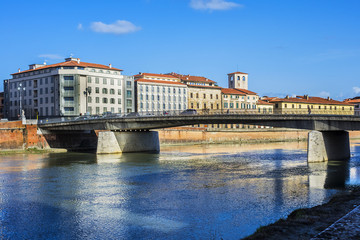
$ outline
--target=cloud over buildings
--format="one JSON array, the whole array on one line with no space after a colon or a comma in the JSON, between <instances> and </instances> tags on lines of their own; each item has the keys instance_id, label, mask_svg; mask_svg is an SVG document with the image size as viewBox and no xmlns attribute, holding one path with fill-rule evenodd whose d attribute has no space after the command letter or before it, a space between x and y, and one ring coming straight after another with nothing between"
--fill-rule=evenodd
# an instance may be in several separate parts
<instances>
[{"instance_id":1,"label":"cloud over buildings","mask_svg":"<svg viewBox=\"0 0 360 240\"><path fill-rule=\"evenodd\" d=\"M353 87L353 90L355 94L359 94L360 92L360 87Z\"/></svg>"},{"instance_id":2,"label":"cloud over buildings","mask_svg":"<svg viewBox=\"0 0 360 240\"><path fill-rule=\"evenodd\" d=\"M237 3L224 0L191 0L190 5L193 9L200 10L229 10L233 8L239 7L243 7L243 5Z\"/></svg>"},{"instance_id":3,"label":"cloud over buildings","mask_svg":"<svg viewBox=\"0 0 360 240\"><path fill-rule=\"evenodd\" d=\"M54 60L63 59L64 57L57 54L41 54L37 57L44 58Z\"/></svg>"},{"instance_id":4,"label":"cloud over buildings","mask_svg":"<svg viewBox=\"0 0 360 240\"><path fill-rule=\"evenodd\" d=\"M118 20L115 22L110 24L106 24L102 22L92 22L90 28L95 32L101 33L120 34L126 34L130 33L135 32L141 29L141 28L128 21L124 20Z\"/></svg>"}]
</instances>

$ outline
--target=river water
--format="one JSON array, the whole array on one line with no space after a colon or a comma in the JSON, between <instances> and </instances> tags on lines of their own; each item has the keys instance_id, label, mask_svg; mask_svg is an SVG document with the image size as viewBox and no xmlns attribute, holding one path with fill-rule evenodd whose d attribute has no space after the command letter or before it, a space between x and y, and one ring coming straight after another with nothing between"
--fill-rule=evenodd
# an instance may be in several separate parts
<instances>
[{"instance_id":1,"label":"river water","mask_svg":"<svg viewBox=\"0 0 360 240\"><path fill-rule=\"evenodd\" d=\"M242 145L163 146L161 154L130 154L97 156L92 154L72 153L28 154L6 155L0 157L0 239L239 239L252 233L259 227L285 217L294 210L298 208L310 207L321 204L340 191L360 184L360 143L354 141L351 146L352 156L350 162L337 162L306 164L306 143L289 143Z\"/></svg>"}]
</instances>

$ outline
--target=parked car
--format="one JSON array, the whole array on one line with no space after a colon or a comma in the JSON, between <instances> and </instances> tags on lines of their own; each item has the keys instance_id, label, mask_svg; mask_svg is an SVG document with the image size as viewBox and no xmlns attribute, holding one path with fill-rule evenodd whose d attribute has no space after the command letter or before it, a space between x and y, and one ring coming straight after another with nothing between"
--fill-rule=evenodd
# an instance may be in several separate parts
<instances>
[{"instance_id":1,"label":"parked car","mask_svg":"<svg viewBox=\"0 0 360 240\"><path fill-rule=\"evenodd\" d=\"M133 112L126 114L125 117L140 117L140 114L137 112Z\"/></svg>"},{"instance_id":2,"label":"parked car","mask_svg":"<svg viewBox=\"0 0 360 240\"><path fill-rule=\"evenodd\" d=\"M198 112L194 109L186 109L188 110L184 110L184 111L179 114L181 115L196 115L197 113Z\"/></svg>"}]
</instances>

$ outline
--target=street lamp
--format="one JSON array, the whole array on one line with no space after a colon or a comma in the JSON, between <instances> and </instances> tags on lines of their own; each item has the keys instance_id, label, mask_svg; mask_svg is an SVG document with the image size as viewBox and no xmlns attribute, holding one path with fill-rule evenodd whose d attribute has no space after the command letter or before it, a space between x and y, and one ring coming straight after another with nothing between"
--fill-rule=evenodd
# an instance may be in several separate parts
<instances>
[{"instance_id":1,"label":"street lamp","mask_svg":"<svg viewBox=\"0 0 360 240\"><path fill-rule=\"evenodd\" d=\"M86 87L84 92L83 92L86 98L86 110L85 115L88 111L88 95L92 94L91 93L91 87Z\"/></svg>"},{"instance_id":2,"label":"street lamp","mask_svg":"<svg viewBox=\"0 0 360 240\"><path fill-rule=\"evenodd\" d=\"M22 92L25 91L25 87L22 87L22 83L19 83L19 87L17 88L19 92L20 98L19 107L20 105L19 115L22 119L23 116L22 111Z\"/></svg>"}]
</instances>

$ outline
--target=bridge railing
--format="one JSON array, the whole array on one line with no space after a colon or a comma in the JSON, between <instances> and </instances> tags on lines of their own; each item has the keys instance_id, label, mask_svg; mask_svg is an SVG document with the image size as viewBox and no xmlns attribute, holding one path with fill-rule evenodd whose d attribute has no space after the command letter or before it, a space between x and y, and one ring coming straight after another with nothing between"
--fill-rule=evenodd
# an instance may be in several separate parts
<instances>
[{"instance_id":1,"label":"bridge railing","mask_svg":"<svg viewBox=\"0 0 360 240\"><path fill-rule=\"evenodd\" d=\"M228 115L237 114L255 114L262 115L266 114L287 115L302 115L306 114L317 115L354 115L353 111L344 111L312 109L310 113L307 109L289 109L275 110L275 112L265 112L261 110L257 109L213 109L193 110L189 109L187 110L153 111L147 111L135 112L124 114L115 114L94 115L72 116L67 116L55 118L51 118L43 119L39 120L39 124L65 122L85 120L102 119L127 118L155 117L180 116L205 115L230 114Z\"/></svg>"}]
</instances>

